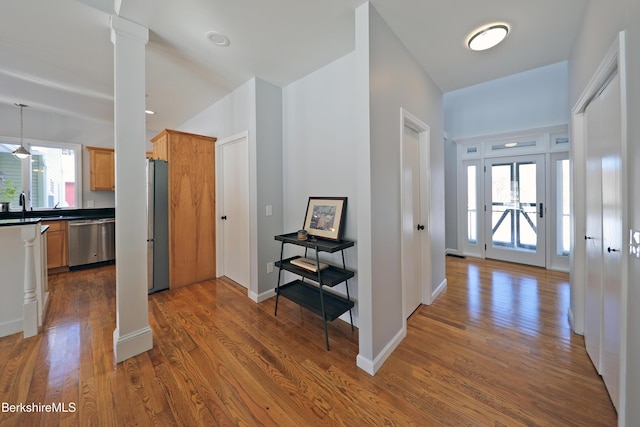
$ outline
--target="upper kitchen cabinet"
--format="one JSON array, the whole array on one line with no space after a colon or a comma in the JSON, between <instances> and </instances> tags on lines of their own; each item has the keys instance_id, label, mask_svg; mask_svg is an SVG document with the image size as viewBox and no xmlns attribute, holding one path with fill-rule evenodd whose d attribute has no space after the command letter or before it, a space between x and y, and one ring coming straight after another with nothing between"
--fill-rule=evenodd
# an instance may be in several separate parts
<instances>
[{"instance_id":1,"label":"upper kitchen cabinet","mask_svg":"<svg viewBox=\"0 0 640 427\"><path fill-rule=\"evenodd\" d=\"M216 138L170 130L164 130L151 140L154 146L153 158L168 161L169 235L169 267L170 285L172 289L214 278L216 274L215 185L215 144Z\"/></svg>"},{"instance_id":2,"label":"upper kitchen cabinet","mask_svg":"<svg viewBox=\"0 0 640 427\"><path fill-rule=\"evenodd\" d=\"M114 149L99 147L94 147L88 146L85 148L89 151L90 159L90 190L104 190L111 191L115 190L114 159Z\"/></svg>"}]
</instances>

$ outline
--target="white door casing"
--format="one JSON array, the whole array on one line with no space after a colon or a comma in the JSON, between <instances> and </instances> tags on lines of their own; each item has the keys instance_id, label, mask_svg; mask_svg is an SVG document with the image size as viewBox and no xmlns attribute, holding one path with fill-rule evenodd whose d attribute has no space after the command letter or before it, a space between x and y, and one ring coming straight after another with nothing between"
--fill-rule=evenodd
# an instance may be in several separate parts
<instances>
[{"instance_id":1,"label":"white door casing","mask_svg":"<svg viewBox=\"0 0 640 427\"><path fill-rule=\"evenodd\" d=\"M421 247L420 243L422 231L428 230L418 230L418 227L423 227L420 208L420 192L419 137L418 133L405 125L403 139L403 183L402 231L404 238L404 244L405 254L402 258L404 318L409 317L419 306L422 302L422 296Z\"/></svg>"},{"instance_id":2,"label":"white door casing","mask_svg":"<svg viewBox=\"0 0 640 427\"><path fill-rule=\"evenodd\" d=\"M430 130L428 126L405 110L401 108L401 195L402 217L401 255L402 265L403 320L406 326L406 320L421 303L431 304L431 266L430 223L429 219L430 205L429 147L430 141Z\"/></svg>"},{"instance_id":3,"label":"white door casing","mask_svg":"<svg viewBox=\"0 0 640 427\"><path fill-rule=\"evenodd\" d=\"M248 134L244 132L216 143L217 191L217 262L218 277L225 276L243 286L248 288L250 279L249 200L249 175Z\"/></svg>"}]
</instances>

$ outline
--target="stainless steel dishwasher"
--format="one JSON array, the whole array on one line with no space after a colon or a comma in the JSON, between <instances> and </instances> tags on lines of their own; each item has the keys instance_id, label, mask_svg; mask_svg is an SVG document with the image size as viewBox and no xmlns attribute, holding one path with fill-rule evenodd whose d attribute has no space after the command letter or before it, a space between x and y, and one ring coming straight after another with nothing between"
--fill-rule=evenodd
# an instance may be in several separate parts
<instances>
[{"instance_id":1,"label":"stainless steel dishwasher","mask_svg":"<svg viewBox=\"0 0 640 427\"><path fill-rule=\"evenodd\" d=\"M90 219L69 221L68 237L69 259L69 266L71 267L113 260L115 259L115 219L111 218L103 219Z\"/></svg>"}]
</instances>

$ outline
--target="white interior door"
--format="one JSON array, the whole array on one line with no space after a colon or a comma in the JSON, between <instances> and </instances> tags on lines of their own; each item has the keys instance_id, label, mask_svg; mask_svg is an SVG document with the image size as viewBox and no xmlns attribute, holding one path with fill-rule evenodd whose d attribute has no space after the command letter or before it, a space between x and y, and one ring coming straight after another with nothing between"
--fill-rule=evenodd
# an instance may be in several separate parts
<instances>
[{"instance_id":1,"label":"white interior door","mask_svg":"<svg viewBox=\"0 0 640 427\"><path fill-rule=\"evenodd\" d=\"M422 261L421 238L423 233L427 232L423 222L421 213L420 164L420 156L419 133L405 125L403 134L402 155L403 160L402 179L403 192L402 221L403 245L402 268L404 318L408 318L422 303Z\"/></svg>"},{"instance_id":2,"label":"white interior door","mask_svg":"<svg viewBox=\"0 0 640 427\"><path fill-rule=\"evenodd\" d=\"M545 204L545 155L528 155L485 159L485 239L486 237L485 254L488 258L539 266L545 266L546 261L545 242L545 225L546 221Z\"/></svg>"},{"instance_id":3,"label":"white interior door","mask_svg":"<svg viewBox=\"0 0 640 427\"><path fill-rule=\"evenodd\" d=\"M602 376L614 406L619 409L620 397L621 352L622 332L622 252L623 235L622 212L621 102L619 77L617 72L602 91L590 103L585 110L587 150L586 168L587 180L586 205L586 274L587 282L585 298L585 343L589 356Z\"/></svg>"},{"instance_id":4,"label":"white interior door","mask_svg":"<svg viewBox=\"0 0 640 427\"><path fill-rule=\"evenodd\" d=\"M600 135L603 141L602 174L602 224L603 272L602 359L602 375L614 405L619 409L621 361L621 343L622 325L621 321L622 305L622 245L623 241L621 180L622 176L621 141L621 113L620 82L617 74L600 96L602 102Z\"/></svg>"},{"instance_id":5,"label":"white interior door","mask_svg":"<svg viewBox=\"0 0 640 427\"><path fill-rule=\"evenodd\" d=\"M219 230L221 242L221 269L220 273L241 285L248 288L250 280L249 204L249 194L248 143L246 133L242 136L233 138L229 141L223 141L218 150L221 183L221 193L219 211Z\"/></svg>"},{"instance_id":6,"label":"white interior door","mask_svg":"<svg viewBox=\"0 0 640 427\"><path fill-rule=\"evenodd\" d=\"M602 190L602 166L601 162L602 156L601 140L599 136L599 126L600 102L596 99L588 107L585 114L587 143L586 152L586 189L596 189L596 191L587 191L585 195L586 219L585 239L586 255L585 332L585 347L597 371L601 374L602 310L603 292L602 279L603 263L602 244Z\"/></svg>"}]
</instances>

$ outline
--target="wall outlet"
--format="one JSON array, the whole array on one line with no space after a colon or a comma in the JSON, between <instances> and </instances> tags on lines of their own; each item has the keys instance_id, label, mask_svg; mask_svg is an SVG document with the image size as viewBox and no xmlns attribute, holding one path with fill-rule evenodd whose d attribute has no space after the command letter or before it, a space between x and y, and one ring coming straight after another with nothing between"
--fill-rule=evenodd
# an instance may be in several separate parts
<instances>
[{"instance_id":1,"label":"wall outlet","mask_svg":"<svg viewBox=\"0 0 640 427\"><path fill-rule=\"evenodd\" d=\"M94 208L95 204L93 200L87 200L87 208Z\"/></svg>"},{"instance_id":2,"label":"wall outlet","mask_svg":"<svg viewBox=\"0 0 640 427\"><path fill-rule=\"evenodd\" d=\"M272 273L274 270L274 264L273 262L269 262L268 264L267 262L267 274Z\"/></svg>"}]
</instances>

